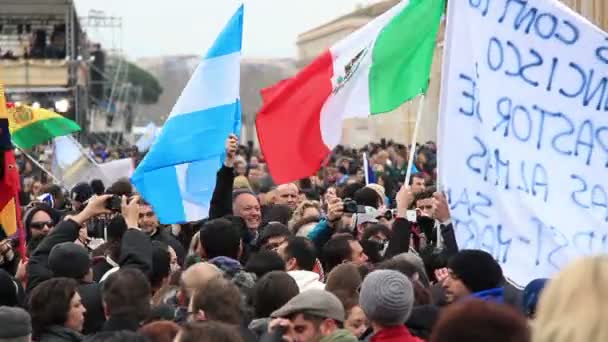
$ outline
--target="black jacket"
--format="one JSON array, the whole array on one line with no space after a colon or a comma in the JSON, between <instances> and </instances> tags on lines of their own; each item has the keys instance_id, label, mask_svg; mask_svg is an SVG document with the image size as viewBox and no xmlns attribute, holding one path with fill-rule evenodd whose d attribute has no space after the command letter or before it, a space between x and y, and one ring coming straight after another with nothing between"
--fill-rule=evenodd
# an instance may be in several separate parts
<instances>
[{"instance_id":1,"label":"black jacket","mask_svg":"<svg viewBox=\"0 0 608 342\"><path fill-rule=\"evenodd\" d=\"M103 326L102 331L107 332L120 331L125 330L135 332L139 329L140 323L128 316L117 315L115 316L110 316Z\"/></svg>"},{"instance_id":2,"label":"black jacket","mask_svg":"<svg viewBox=\"0 0 608 342\"><path fill-rule=\"evenodd\" d=\"M232 199L233 185L235 176L234 172L234 168L230 168L223 165L217 173L215 187L210 204L209 219L214 219L223 217L232 214Z\"/></svg>"},{"instance_id":3,"label":"black jacket","mask_svg":"<svg viewBox=\"0 0 608 342\"><path fill-rule=\"evenodd\" d=\"M170 233L166 231L160 226L156 231L150 238L154 241L158 241L168 245L173 248L176 254L179 264L182 266L185 258L186 252L182 244L174 237Z\"/></svg>"},{"instance_id":4,"label":"black jacket","mask_svg":"<svg viewBox=\"0 0 608 342\"><path fill-rule=\"evenodd\" d=\"M61 326L51 326L39 337L38 342L79 342L83 340L83 335L75 331L65 327Z\"/></svg>"},{"instance_id":5,"label":"black jacket","mask_svg":"<svg viewBox=\"0 0 608 342\"><path fill-rule=\"evenodd\" d=\"M29 292L42 282L54 277L48 266L48 260L50 252L55 245L67 242L72 242L77 239L80 226L72 220L66 220L59 223L47 237L43 239L29 261L27 269L27 288ZM124 235L122 240L120 266L125 267L136 267L148 275L152 268L152 248L150 240L143 232L137 230L129 229ZM102 303L100 284L80 281L78 291L82 299L82 303L86 310L83 333L88 334L99 331L103 325L105 318Z\"/></svg>"}]
</instances>

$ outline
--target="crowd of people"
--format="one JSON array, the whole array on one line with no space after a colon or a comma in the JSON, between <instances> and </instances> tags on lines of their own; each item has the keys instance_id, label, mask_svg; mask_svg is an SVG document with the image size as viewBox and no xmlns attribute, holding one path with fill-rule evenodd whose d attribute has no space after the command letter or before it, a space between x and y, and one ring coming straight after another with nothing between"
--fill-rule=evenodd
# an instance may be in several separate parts
<instances>
[{"instance_id":1,"label":"crowd of people","mask_svg":"<svg viewBox=\"0 0 608 342\"><path fill-rule=\"evenodd\" d=\"M226 140L226 158L218 173L208 219L179 225L160 225L152 206L139 196L127 179L106 185L97 180L79 184L68 192L42 178L24 158L18 163L23 180L23 225L26 232L27 254L19 255L14 237L7 237L0 242L0 341L139 341L143 342L238 341L428 341L439 342L470 341L607 341L608 330L600 324L605 315L601 299L608 280L608 259L602 256L583 259L565 268L554 280L535 279L523 291L509 283L493 256L481 250L459 250L446 196L436 189L436 146L432 143L416 146L411 180L406 185L408 147L385 141L356 150L340 147L317 175L289 184L273 184L262 154L242 145L232 136ZM90 150L97 159L132 156L132 149L110 151L98 145ZM370 171L364 170L363 151L369 158ZM42 194L48 194L53 201L40 200Z\"/></svg>"}]
</instances>

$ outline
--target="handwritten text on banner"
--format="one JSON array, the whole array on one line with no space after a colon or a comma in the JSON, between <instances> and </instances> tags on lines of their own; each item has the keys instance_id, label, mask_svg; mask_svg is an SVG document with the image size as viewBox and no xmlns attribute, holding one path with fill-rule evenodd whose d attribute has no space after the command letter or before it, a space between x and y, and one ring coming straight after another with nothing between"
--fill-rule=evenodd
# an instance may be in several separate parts
<instances>
[{"instance_id":1,"label":"handwritten text on banner","mask_svg":"<svg viewBox=\"0 0 608 342\"><path fill-rule=\"evenodd\" d=\"M608 36L600 30L556 0L457 0L449 3L442 91L439 152L440 178L448 192L460 249L480 248L492 253L502 265L506 275L519 285L525 285L532 279L551 276L567 262L580 255L608 252Z\"/></svg>"}]
</instances>

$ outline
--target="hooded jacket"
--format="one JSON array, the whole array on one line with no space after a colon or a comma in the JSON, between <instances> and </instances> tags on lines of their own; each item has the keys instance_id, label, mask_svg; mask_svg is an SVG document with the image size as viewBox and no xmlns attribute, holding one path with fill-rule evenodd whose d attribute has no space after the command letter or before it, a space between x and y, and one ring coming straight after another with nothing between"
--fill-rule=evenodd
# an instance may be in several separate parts
<instances>
[{"instance_id":1,"label":"hooded jacket","mask_svg":"<svg viewBox=\"0 0 608 342\"><path fill-rule=\"evenodd\" d=\"M291 271L287 272L296 282L298 286L300 293L305 291L314 289L319 290L325 290L325 285L320 280L320 276L316 273L311 271L301 270Z\"/></svg>"}]
</instances>

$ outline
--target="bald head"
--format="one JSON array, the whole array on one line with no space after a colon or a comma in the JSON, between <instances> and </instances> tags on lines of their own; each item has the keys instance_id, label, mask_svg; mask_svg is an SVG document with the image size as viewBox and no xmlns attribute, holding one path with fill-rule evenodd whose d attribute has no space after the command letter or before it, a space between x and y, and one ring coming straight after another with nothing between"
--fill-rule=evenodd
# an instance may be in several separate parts
<instances>
[{"instance_id":1,"label":"bald head","mask_svg":"<svg viewBox=\"0 0 608 342\"><path fill-rule=\"evenodd\" d=\"M254 194L247 192L243 192L235 194L233 201L233 215L243 218L247 226L250 230L254 230L258 229L261 222L261 210L260 205L258 199Z\"/></svg>"},{"instance_id":2,"label":"bald head","mask_svg":"<svg viewBox=\"0 0 608 342\"><path fill-rule=\"evenodd\" d=\"M191 297L194 292L202 288L211 280L221 276L221 272L215 265L208 263L198 263L191 266L185 271L181 274L181 288L185 293L186 297Z\"/></svg>"},{"instance_id":3,"label":"bald head","mask_svg":"<svg viewBox=\"0 0 608 342\"><path fill-rule=\"evenodd\" d=\"M292 183L284 184L278 186L276 190L277 194L277 204L284 205L288 206L291 210L295 210L298 204L298 200L299 190L296 184Z\"/></svg>"}]
</instances>

